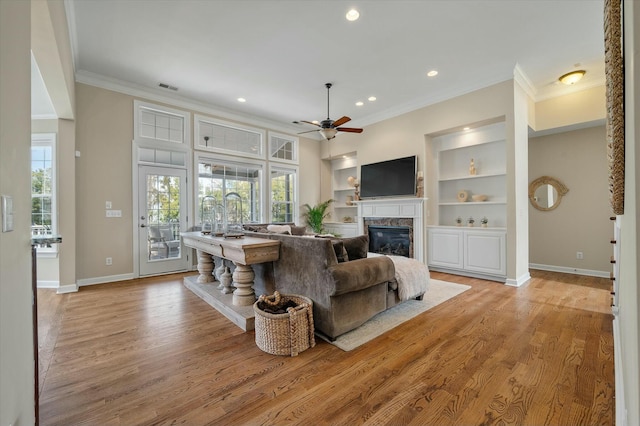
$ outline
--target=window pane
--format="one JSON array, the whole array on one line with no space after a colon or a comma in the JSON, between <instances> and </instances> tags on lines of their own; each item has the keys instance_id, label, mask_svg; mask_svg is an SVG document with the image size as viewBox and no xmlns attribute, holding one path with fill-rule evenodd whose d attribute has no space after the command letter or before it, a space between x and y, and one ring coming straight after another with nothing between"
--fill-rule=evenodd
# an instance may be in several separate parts
<instances>
[{"instance_id":1,"label":"window pane","mask_svg":"<svg viewBox=\"0 0 640 426\"><path fill-rule=\"evenodd\" d=\"M261 220L260 203L260 194L262 170L262 166L251 164L239 164L211 162L205 162L201 161L198 165L198 207L197 217L201 224L205 218L208 223L214 215L218 221L224 219L220 217L223 207L229 207L228 215L232 216L235 224L241 219L242 223L257 222ZM232 206L225 198L230 192L239 194L242 206L240 214L240 204L234 202Z\"/></svg>"},{"instance_id":2,"label":"window pane","mask_svg":"<svg viewBox=\"0 0 640 426\"><path fill-rule=\"evenodd\" d=\"M53 144L40 142L38 144L31 147L31 185L32 207L32 235L47 235L52 234L53 202L53 187L54 183L53 174Z\"/></svg>"},{"instance_id":3,"label":"window pane","mask_svg":"<svg viewBox=\"0 0 640 426\"><path fill-rule=\"evenodd\" d=\"M289 170L272 169L271 174L272 208L271 215L271 221L276 222L294 222L295 218L294 210L295 208L295 171Z\"/></svg>"},{"instance_id":4,"label":"window pane","mask_svg":"<svg viewBox=\"0 0 640 426\"><path fill-rule=\"evenodd\" d=\"M219 123L215 123L200 121L198 125L199 139L197 143L201 147L217 149L263 157L263 137L262 132L246 128L240 128L229 126Z\"/></svg>"},{"instance_id":5,"label":"window pane","mask_svg":"<svg viewBox=\"0 0 640 426\"><path fill-rule=\"evenodd\" d=\"M148 175L147 180L147 203L148 223L155 225L165 224L179 222L180 202L180 178L175 176L153 175Z\"/></svg>"}]
</instances>

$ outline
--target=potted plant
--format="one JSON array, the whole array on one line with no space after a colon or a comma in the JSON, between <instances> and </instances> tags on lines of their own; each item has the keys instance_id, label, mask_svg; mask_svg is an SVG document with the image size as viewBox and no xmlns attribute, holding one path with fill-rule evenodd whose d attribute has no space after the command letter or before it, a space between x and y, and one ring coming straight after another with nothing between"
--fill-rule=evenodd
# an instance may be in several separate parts
<instances>
[{"instance_id":1,"label":"potted plant","mask_svg":"<svg viewBox=\"0 0 640 426\"><path fill-rule=\"evenodd\" d=\"M330 215L330 212L327 210L330 204L335 200L330 199L313 206L313 207L308 204L303 204L307 211L302 214L307 224L312 230L314 232L319 234L323 233L324 229L323 224L324 219Z\"/></svg>"}]
</instances>

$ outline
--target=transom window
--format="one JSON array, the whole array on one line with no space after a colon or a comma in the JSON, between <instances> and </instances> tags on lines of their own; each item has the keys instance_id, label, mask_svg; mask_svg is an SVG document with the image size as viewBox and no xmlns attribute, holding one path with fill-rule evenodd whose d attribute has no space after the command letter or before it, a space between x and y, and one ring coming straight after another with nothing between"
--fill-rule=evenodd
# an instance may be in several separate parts
<instances>
[{"instance_id":1,"label":"transom window","mask_svg":"<svg viewBox=\"0 0 640 426\"><path fill-rule=\"evenodd\" d=\"M272 132L269 132L269 156L270 160L282 162L298 163L298 138L293 136L280 134Z\"/></svg>"},{"instance_id":2,"label":"transom window","mask_svg":"<svg viewBox=\"0 0 640 426\"><path fill-rule=\"evenodd\" d=\"M208 118L197 116L195 118L195 147L199 149L225 153L235 155L249 156L259 158L264 158L264 131L250 127Z\"/></svg>"},{"instance_id":3,"label":"transom window","mask_svg":"<svg viewBox=\"0 0 640 426\"><path fill-rule=\"evenodd\" d=\"M183 144L189 140L189 128L188 124L191 114L181 111L135 100L134 105L135 114L134 125L135 138L137 141L166 142L176 144Z\"/></svg>"}]
</instances>

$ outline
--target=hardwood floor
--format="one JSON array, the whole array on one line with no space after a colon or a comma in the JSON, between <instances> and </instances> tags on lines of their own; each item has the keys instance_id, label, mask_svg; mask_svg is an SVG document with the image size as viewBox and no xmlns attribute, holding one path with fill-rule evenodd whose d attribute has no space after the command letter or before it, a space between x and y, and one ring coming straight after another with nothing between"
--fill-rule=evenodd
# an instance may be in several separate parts
<instances>
[{"instance_id":1,"label":"hardwood floor","mask_svg":"<svg viewBox=\"0 0 640 426\"><path fill-rule=\"evenodd\" d=\"M40 416L41 425L237 424L432 425L613 425L614 421L614 362L609 280L532 270L533 279L520 289L493 282L432 272L432 278L472 285L472 289L426 312L352 352L345 352L319 339L317 346L293 357L267 355L256 347L253 332L245 333L182 285L183 274L84 287L77 293L52 295L50 290L39 290L41 375Z\"/></svg>"}]
</instances>

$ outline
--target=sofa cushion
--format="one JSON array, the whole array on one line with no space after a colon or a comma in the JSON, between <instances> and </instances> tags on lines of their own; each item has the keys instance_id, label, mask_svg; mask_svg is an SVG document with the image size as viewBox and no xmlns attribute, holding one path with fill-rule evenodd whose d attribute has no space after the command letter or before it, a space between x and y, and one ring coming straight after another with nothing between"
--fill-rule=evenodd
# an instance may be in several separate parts
<instances>
[{"instance_id":1,"label":"sofa cushion","mask_svg":"<svg viewBox=\"0 0 640 426\"><path fill-rule=\"evenodd\" d=\"M354 260L366 258L368 253L369 245L369 239L368 235L362 235L357 237L347 238L343 238L341 239L347 252L349 260Z\"/></svg>"}]
</instances>

